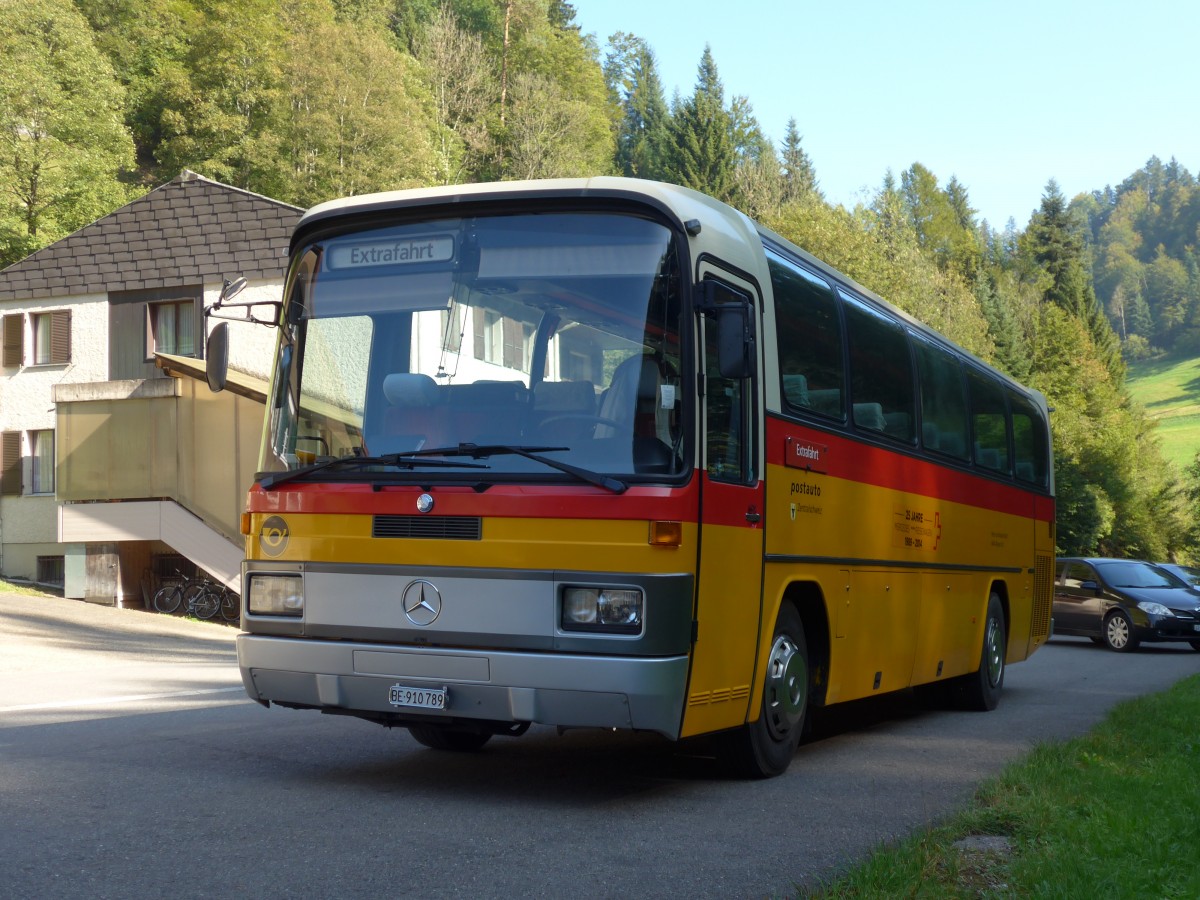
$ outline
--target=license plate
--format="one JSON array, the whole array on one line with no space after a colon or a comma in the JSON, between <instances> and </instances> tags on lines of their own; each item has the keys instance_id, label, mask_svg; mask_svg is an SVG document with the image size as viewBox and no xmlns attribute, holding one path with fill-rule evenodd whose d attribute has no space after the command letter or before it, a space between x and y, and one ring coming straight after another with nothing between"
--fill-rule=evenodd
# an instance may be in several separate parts
<instances>
[{"instance_id":1,"label":"license plate","mask_svg":"<svg viewBox=\"0 0 1200 900\"><path fill-rule=\"evenodd\" d=\"M1193 630L1197 632L1200 632L1200 624L1194 624L1193 626Z\"/></svg>"},{"instance_id":2,"label":"license plate","mask_svg":"<svg viewBox=\"0 0 1200 900\"><path fill-rule=\"evenodd\" d=\"M394 684L389 688L389 703L396 707L410 707L441 710L445 709L447 692L446 688L423 688Z\"/></svg>"}]
</instances>

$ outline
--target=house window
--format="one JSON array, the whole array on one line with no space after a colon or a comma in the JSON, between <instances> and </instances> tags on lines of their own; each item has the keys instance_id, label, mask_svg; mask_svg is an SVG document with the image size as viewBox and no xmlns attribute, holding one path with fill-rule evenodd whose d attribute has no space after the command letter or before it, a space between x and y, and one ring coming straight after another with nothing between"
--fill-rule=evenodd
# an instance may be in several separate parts
<instances>
[{"instance_id":1,"label":"house window","mask_svg":"<svg viewBox=\"0 0 1200 900\"><path fill-rule=\"evenodd\" d=\"M52 312L30 314L30 322L33 341L32 366L61 365L71 362L71 334L70 327L71 315L69 310L58 310ZM12 314L3 316L3 367L17 367L25 364L25 314Z\"/></svg>"},{"instance_id":2,"label":"house window","mask_svg":"<svg viewBox=\"0 0 1200 900\"><path fill-rule=\"evenodd\" d=\"M146 358L152 358L155 352L165 353L182 356L195 356L195 301L189 300L159 302L148 304L150 341Z\"/></svg>"},{"instance_id":3,"label":"house window","mask_svg":"<svg viewBox=\"0 0 1200 900\"><path fill-rule=\"evenodd\" d=\"M31 445L31 468L32 494L53 494L55 490L55 446L53 430L30 431Z\"/></svg>"},{"instance_id":4,"label":"house window","mask_svg":"<svg viewBox=\"0 0 1200 900\"><path fill-rule=\"evenodd\" d=\"M37 583L61 587L65 584L65 558L61 556L37 556Z\"/></svg>"},{"instance_id":5,"label":"house window","mask_svg":"<svg viewBox=\"0 0 1200 900\"><path fill-rule=\"evenodd\" d=\"M32 315L32 329L34 340L34 365L52 365L69 363L71 350L70 331L70 311L60 310L52 312Z\"/></svg>"}]
</instances>

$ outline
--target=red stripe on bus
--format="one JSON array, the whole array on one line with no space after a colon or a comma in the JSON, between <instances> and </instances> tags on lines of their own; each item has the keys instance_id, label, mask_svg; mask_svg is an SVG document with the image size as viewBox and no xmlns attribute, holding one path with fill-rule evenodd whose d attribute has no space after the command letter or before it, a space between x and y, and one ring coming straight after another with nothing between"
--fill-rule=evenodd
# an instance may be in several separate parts
<instances>
[{"instance_id":1,"label":"red stripe on bus","mask_svg":"<svg viewBox=\"0 0 1200 900\"><path fill-rule=\"evenodd\" d=\"M964 471L883 447L811 428L775 417L767 417L767 460L769 464L785 466L789 448L793 449L793 458L810 465L813 473L1020 516L1034 515L1040 521L1053 521L1053 499L1013 484L1005 484L992 478ZM794 452L797 443L803 450L799 453ZM793 467L799 472L805 471L803 467Z\"/></svg>"},{"instance_id":2,"label":"red stripe on bus","mask_svg":"<svg viewBox=\"0 0 1200 900\"><path fill-rule=\"evenodd\" d=\"M606 520L633 519L697 522L699 479L695 478L683 487L632 486L623 494L585 486L494 485L480 493L469 487L439 485L428 492L434 499L433 515L529 518L557 518ZM391 515L418 514L416 500L426 490L416 485L387 486L377 490L366 484L307 483L290 485L267 491L256 485L250 490L247 511L254 513L296 514Z\"/></svg>"}]
</instances>

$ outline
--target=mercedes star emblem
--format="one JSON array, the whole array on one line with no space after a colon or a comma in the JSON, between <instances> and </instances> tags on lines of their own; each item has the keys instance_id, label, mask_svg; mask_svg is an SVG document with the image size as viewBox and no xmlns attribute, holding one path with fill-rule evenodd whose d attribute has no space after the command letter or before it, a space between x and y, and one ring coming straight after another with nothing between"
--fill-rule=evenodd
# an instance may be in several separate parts
<instances>
[{"instance_id":1,"label":"mercedes star emblem","mask_svg":"<svg viewBox=\"0 0 1200 900\"><path fill-rule=\"evenodd\" d=\"M410 583L405 589L402 595L403 609L408 620L416 626L423 627L430 625L438 618L442 608L442 599L439 589L428 581L418 580Z\"/></svg>"}]
</instances>

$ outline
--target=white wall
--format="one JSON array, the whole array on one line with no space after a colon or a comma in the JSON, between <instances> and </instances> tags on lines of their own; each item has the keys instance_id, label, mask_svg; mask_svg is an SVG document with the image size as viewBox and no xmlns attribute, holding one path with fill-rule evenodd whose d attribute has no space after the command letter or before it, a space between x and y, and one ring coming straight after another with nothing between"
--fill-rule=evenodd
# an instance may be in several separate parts
<instances>
[{"instance_id":1,"label":"white wall","mask_svg":"<svg viewBox=\"0 0 1200 900\"><path fill-rule=\"evenodd\" d=\"M55 410L52 391L56 384L100 382L108 376L108 306L105 294L78 297L0 302L0 315L25 314L25 366L0 369L0 431L22 431L23 481L25 493L32 487L32 469L28 431L55 429ZM0 496L0 540L3 546L0 571L10 577L32 579L36 577L36 559L38 555L57 555L62 551L57 545L57 504L53 495ZM28 364L33 358L33 335L28 314L50 312L63 309L71 310L71 351L69 364L38 366Z\"/></svg>"}]
</instances>

